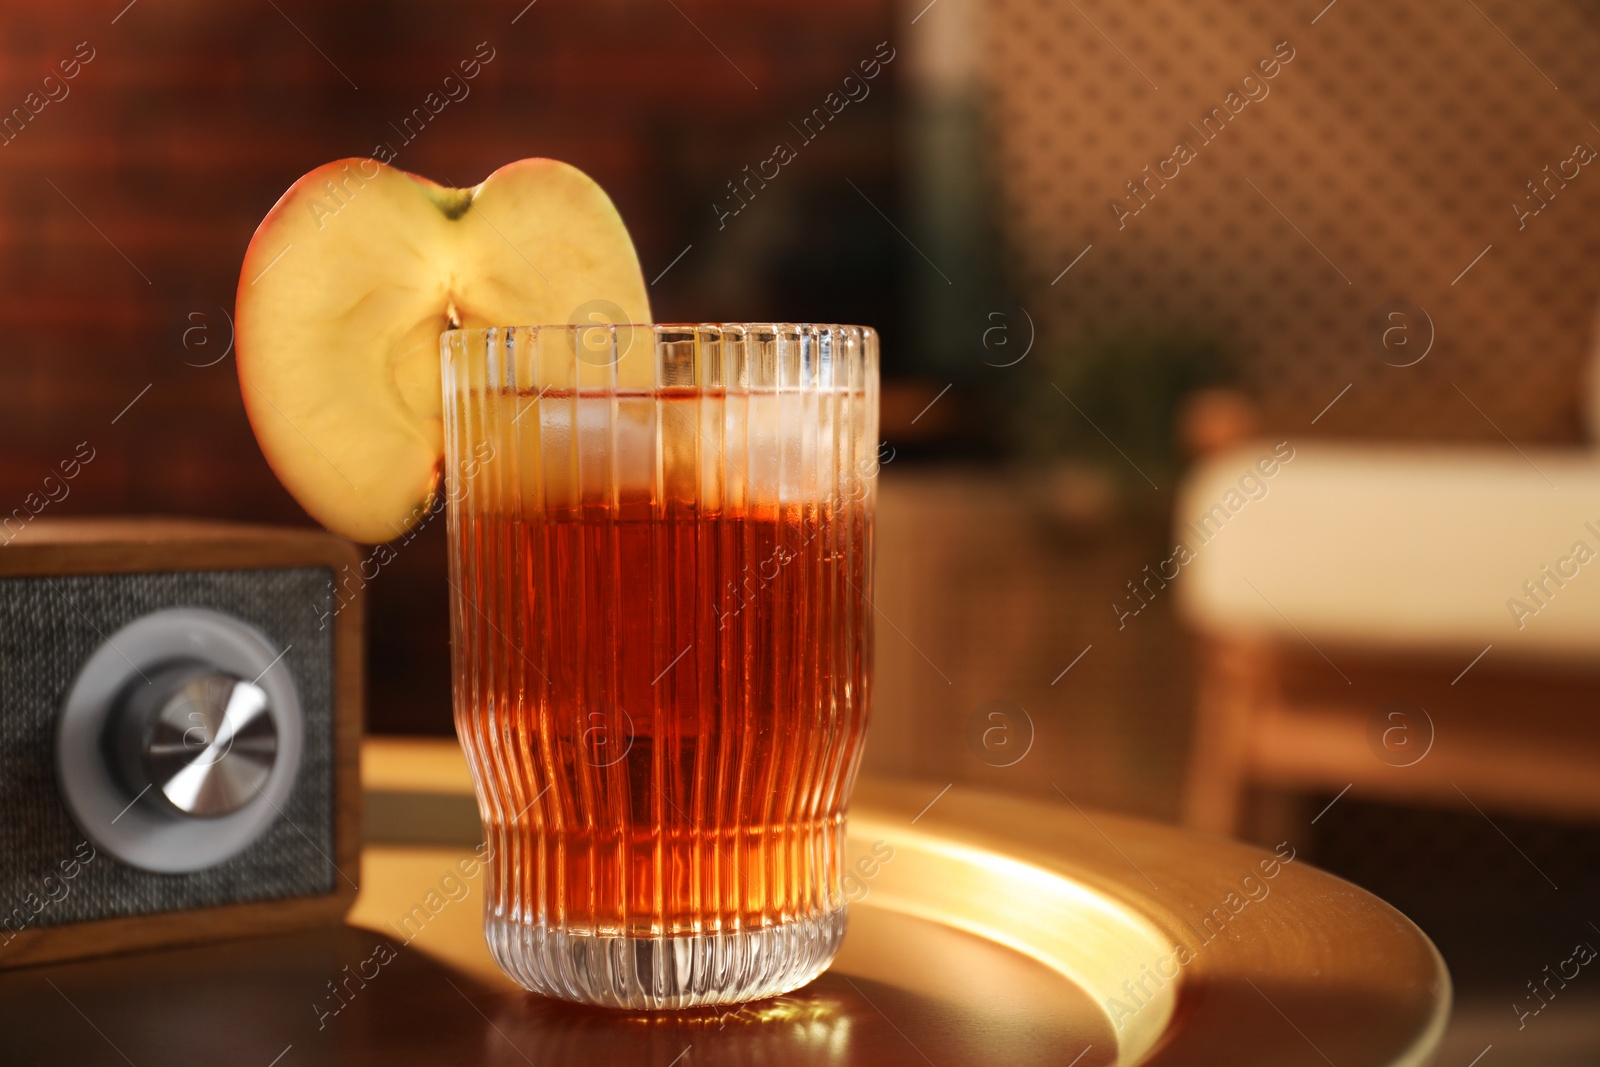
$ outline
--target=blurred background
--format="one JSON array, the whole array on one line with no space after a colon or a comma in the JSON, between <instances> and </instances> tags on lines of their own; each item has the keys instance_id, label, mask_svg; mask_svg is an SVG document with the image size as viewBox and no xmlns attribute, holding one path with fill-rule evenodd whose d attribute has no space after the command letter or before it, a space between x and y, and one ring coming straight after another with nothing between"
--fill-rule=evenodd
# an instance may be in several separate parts
<instances>
[{"instance_id":1,"label":"blurred background","mask_svg":"<svg viewBox=\"0 0 1600 1067\"><path fill-rule=\"evenodd\" d=\"M255 225L294 178L319 163L390 147L397 167L465 186L516 157L550 155L584 168L612 194L635 237L658 320L862 321L882 330L885 376L877 583L878 664L868 772L1062 799L1295 847L1397 904L1435 938L1452 966L1462 1000L1442 1062L1464 1062L1491 1043L1493 1063L1600 1063L1600 976L1549 983L1549 972L1600 933L1600 578L1582 576L1600 544L1593 326L1600 301L1600 125L1600 11L1577 0L1483 0L1413 9L1348 0L849 0L631 0L209 5L186 0L70 1L0 13L0 513L153 513L307 523L255 449L230 358L236 272ZM369 583L371 731L450 732L444 521L436 519ZM781 144L795 156L771 181L746 179ZM74 455L82 466L68 483L44 481Z\"/></svg>"}]
</instances>

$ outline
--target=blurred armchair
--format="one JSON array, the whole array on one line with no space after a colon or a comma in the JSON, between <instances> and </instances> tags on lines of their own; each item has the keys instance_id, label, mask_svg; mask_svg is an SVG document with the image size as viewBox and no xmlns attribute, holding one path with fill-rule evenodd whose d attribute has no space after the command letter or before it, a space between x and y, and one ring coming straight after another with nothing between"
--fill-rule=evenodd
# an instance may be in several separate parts
<instances>
[{"instance_id":1,"label":"blurred armchair","mask_svg":"<svg viewBox=\"0 0 1600 1067\"><path fill-rule=\"evenodd\" d=\"M1429 807L1482 807L1564 819L1600 819L1600 617L1600 454L1583 447L1521 449L1505 444L1430 446L1253 437L1247 408L1229 394L1204 394L1190 407L1185 434L1204 454L1185 481L1175 514L1175 542L1188 548L1176 594L1183 617L1199 634L1197 721L1184 811L1189 826L1227 834L1266 835L1306 795L1352 794Z\"/></svg>"}]
</instances>

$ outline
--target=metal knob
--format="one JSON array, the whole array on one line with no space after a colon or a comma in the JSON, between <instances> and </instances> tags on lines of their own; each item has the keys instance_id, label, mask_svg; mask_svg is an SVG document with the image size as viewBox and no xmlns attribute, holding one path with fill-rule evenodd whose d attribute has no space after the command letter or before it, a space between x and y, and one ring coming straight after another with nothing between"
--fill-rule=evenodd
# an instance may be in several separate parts
<instances>
[{"instance_id":1,"label":"metal knob","mask_svg":"<svg viewBox=\"0 0 1600 1067\"><path fill-rule=\"evenodd\" d=\"M114 719L114 758L127 788L189 817L212 818L231 814L255 798L267 783L278 754L278 727L267 693L261 686L210 665L190 662L170 665L131 682Z\"/></svg>"}]
</instances>

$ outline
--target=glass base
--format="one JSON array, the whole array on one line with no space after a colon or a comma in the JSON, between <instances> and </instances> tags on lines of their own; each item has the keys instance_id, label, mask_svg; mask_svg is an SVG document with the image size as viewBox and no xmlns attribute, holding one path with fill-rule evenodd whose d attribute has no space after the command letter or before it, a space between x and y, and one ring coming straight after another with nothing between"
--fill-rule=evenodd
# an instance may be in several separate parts
<instances>
[{"instance_id":1,"label":"glass base","mask_svg":"<svg viewBox=\"0 0 1600 1067\"><path fill-rule=\"evenodd\" d=\"M494 915L486 916L485 931L490 950L502 970L525 988L542 995L599 1006L632 1009L665 1009L736 1003L775 996L796 989L817 977L835 957L846 929L846 909L842 907L823 916L750 930L655 938L598 935L518 922Z\"/></svg>"}]
</instances>

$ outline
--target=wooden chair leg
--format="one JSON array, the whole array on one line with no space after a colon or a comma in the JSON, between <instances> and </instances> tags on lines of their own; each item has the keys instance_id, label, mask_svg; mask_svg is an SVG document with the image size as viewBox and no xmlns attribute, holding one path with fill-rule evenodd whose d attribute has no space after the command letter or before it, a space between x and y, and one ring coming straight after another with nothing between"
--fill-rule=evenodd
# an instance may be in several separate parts
<instances>
[{"instance_id":1,"label":"wooden chair leg","mask_svg":"<svg viewBox=\"0 0 1600 1067\"><path fill-rule=\"evenodd\" d=\"M1251 783L1251 729L1272 688L1272 661L1268 647L1252 642L1209 640L1202 645L1197 690L1197 715L1182 819L1190 828L1234 837L1241 832L1246 795Z\"/></svg>"},{"instance_id":2,"label":"wooden chair leg","mask_svg":"<svg viewBox=\"0 0 1600 1067\"><path fill-rule=\"evenodd\" d=\"M1309 820L1316 812L1309 806L1307 794L1273 787L1247 787L1244 791L1245 802L1236 836L1246 841L1270 848L1284 841L1304 841Z\"/></svg>"}]
</instances>

